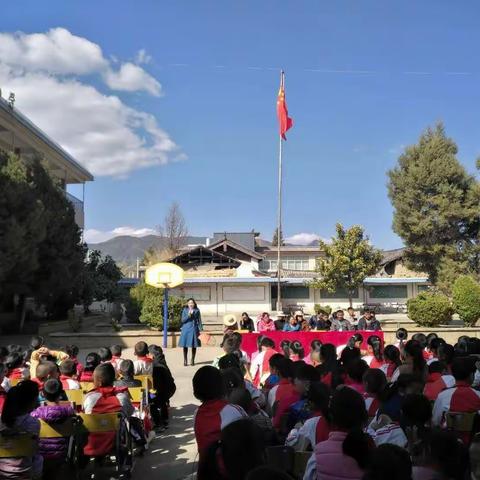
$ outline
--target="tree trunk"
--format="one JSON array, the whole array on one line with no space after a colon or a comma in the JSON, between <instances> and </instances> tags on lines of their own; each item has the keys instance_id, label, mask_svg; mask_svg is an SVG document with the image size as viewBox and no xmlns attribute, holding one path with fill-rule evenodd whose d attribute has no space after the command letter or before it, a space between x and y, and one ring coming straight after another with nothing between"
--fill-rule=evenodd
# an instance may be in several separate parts
<instances>
[{"instance_id":1,"label":"tree trunk","mask_svg":"<svg viewBox=\"0 0 480 480\"><path fill-rule=\"evenodd\" d=\"M25 319L26 315L26 300L25 295L20 295L18 306L19 316L20 314L19 320L20 318L19 332L22 332L24 328Z\"/></svg>"},{"instance_id":2,"label":"tree trunk","mask_svg":"<svg viewBox=\"0 0 480 480\"><path fill-rule=\"evenodd\" d=\"M350 293L349 296L349 305L352 309L353 307L353 299Z\"/></svg>"}]
</instances>

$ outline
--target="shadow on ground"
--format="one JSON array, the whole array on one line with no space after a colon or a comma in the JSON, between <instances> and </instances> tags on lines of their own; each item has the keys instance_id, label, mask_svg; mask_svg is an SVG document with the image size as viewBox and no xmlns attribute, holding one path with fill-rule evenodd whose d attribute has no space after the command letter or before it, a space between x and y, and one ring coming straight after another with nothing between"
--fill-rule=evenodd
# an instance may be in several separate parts
<instances>
[{"instance_id":1,"label":"shadow on ground","mask_svg":"<svg viewBox=\"0 0 480 480\"><path fill-rule=\"evenodd\" d=\"M188 404L171 410L170 428L164 432L160 434L151 442L150 447L144 458L139 460L134 470L134 478L143 478L143 474L151 476L151 472L156 472L162 480L182 480L195 472L196 468L195 458L196 450L195 438L193 428L193 417L198 406L193 404Z\"/></svg>"}]
</instances>

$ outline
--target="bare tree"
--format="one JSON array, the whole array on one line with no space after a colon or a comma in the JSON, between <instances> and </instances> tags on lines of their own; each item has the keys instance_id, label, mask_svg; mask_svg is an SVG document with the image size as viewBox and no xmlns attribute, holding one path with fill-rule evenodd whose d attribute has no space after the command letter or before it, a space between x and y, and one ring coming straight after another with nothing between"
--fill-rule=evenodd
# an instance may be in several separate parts
<instances>
[{"instance_id":1,"label":"bare tree","mask_svg":"<svg viewBox=\"0 0 480 480\"><path fill-rule=\"evenodd\" d=\"M167 250L174 254L178 253L183 243L186 236L188 235L188 231L185 219L179 207L178 203L174 202L170 207L165 217L163 225L158 226L160 235L166 239L165 251Z\"/></svg>"}]
</instances>

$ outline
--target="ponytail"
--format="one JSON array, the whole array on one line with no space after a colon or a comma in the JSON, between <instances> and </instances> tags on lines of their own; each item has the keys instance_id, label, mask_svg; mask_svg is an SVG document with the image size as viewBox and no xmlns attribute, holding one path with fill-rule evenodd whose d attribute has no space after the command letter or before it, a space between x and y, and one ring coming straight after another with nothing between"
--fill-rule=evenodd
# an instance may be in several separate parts
<instances>
[{"instance_id":1,"label":"ponytail","mask_svg":"<svg viewBox=\"0 0 480 480\"><path fill-rule=\"evenodd\" d=\"M374 335L373 335L368 338L367 342L371 347L373 351L373 354L376 360L381 361L383 361L384 358L382 348L381 340L378 336Z\"/></svg>"}]
</instances>

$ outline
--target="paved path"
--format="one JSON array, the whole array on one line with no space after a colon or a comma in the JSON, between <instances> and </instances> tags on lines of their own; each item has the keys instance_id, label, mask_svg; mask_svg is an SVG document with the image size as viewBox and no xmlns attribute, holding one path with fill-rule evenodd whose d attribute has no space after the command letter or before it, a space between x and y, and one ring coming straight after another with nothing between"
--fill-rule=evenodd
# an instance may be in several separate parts
<instances>
[{"instance_id":1,"label":"paved path","mask_svg":"<svg viewBox=\"0 0 480 480\"><path fill-rule=\"evenodd\" d=\"M137 461L133 475L133 479L147 479L152 477L164 480L178 480L190 478L195 469L197 450L193 430L193 415L199 403L192 395L192 378L196 370L202 366L211 363L214 357L219 354L220 350L215 348L205 347L197 350L197 366L184 368L182 350L178 348L166 351L167 362L175 379L177 390L171 401L171 408L170 428L163 433L158 435L151 443L149 452L145 454L144 458Z\"/></svg>"}]
</instances>

